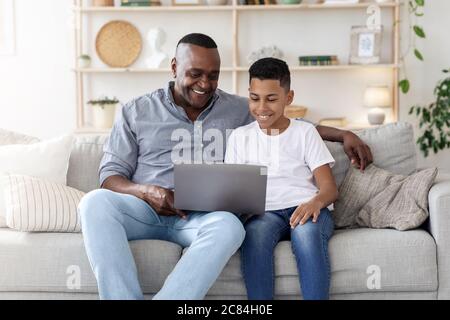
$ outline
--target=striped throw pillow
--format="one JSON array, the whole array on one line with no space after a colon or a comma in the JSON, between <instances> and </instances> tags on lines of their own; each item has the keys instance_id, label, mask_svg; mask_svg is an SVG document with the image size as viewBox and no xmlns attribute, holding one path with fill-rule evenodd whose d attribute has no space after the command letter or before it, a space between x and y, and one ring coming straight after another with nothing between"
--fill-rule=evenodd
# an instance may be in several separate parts
<instances>
[{"instance_id":1,"label":"striped throw pillow","mask_svg":"<svg viewBox=\"0 0 450 320\"><path fill-rule=\"evenodd\" d=\"M4 195L6 207L6 222L8 227L21 231L28 232L81 232L81 223L77 211L77 207L84 193L80 191L62 184L26 175L6 174L0 178L0 182Z\"/></svg>"}]
</instances>

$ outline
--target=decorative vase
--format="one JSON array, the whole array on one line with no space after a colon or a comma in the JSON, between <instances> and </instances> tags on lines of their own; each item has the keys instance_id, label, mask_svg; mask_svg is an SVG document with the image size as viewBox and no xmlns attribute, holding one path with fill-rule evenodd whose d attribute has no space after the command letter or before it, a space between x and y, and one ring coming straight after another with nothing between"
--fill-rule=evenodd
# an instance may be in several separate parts
<instances>
[{"instance_id":1,"label":"decorative vase","mask_svg":"<svg viewBox=\"0 0 450 320\"><path fill-rule=\"evenodd\" d=\"M108 129L112 128L113 124L114 124L116 108L117 104L106 104L104 105L94 105L90 106L92 109L92 124L95 128L104 129Z\"/></svg>"}]
</instances>

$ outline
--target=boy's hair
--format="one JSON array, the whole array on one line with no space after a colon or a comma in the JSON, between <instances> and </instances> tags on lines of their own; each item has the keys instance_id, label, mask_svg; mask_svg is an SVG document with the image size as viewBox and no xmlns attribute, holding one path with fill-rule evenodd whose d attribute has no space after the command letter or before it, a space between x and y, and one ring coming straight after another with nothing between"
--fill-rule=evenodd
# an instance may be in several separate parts
<instances>
[{"instance_id":1,"label":"boy's hair","mask_svg":"<svg viewBox=\"0 0 450 320\"><path fill-rule=\"evenodd\" d=\"M199 46L205 48L217 48L217 45L214 40L210 37L204 34L198 33L192 33L186 35L178 42L177 47L181 44L190 44Z\"/></svg>"},{"instance_id":2,"label":"boy's hair","mask_svg":"<svg viewBox=\"0 0 450 320\"><path fill-rule=\"evenodd\" d=\"M289 68L285 61L275 58L269 57L258 60L252 64L249 70L249 81L251 82L252 79L255 78L262 80L279 80L281 87L285 88L286 92L290 90L290 85L291 81Z\"/></svg>"}]
</instances>

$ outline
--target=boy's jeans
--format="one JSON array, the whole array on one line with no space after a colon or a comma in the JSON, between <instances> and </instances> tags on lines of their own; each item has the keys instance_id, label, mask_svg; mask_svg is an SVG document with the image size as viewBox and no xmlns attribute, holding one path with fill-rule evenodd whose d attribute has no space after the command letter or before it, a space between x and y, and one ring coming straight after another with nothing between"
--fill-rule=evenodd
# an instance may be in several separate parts
<instances>
[{"instance_id":1,"label":"boy's jeans","mask_svg":"<svg viewBox=\"0 0 450 320\"><path fill-rule=\"evenodd\" d=\"M188 212L187 221L175 216L160 216L144 201L134 196L113 192L102 188L89 193L82 199L79 208L86 251L97 281L101 299L143 299L143 295L138 279L137 268L128 241L143 239L156 239L170 241L189 248L179 261L154 299L203 299L230 258L240 246L245 236L243 225L237 217L228 212ZM161 258L165 253L161 252Z\"/></svg>"},{"instance_id":2,"label":"boy's jeans","mask_svg":"<svg viewBox=\"0 0 450 320\"><path fill-rule=\"evenodd\" d=\"M267 212L263 215L251 218L245 225L246 233L245 239L241 249L243 272L249 299L258 300L274 299L274 250L279 241L290 236L292 248L296 258L298 274L300 279L302 295L304 299L329 299L330 265L328 255L328 241L334 231L334 223L330 211L326 208L322 209L317 222L313 223L311 218L303 226L297 225L294 230L290 228L289 220L297 207Z\"/></svg>"}]
</instances>

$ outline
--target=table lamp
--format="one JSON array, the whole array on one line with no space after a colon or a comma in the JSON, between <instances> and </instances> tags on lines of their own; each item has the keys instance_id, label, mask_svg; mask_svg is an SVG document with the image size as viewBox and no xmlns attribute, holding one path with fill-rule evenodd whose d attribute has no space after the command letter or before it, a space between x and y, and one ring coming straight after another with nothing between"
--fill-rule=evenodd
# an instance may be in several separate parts
<instances>
[{"instance_id":1,"label":"table lamp","mask_svg":"<svg viewBox=\"0 0 450 320\"><path fill-rule=\"evenodd\" d=\"M385 119L385 114L382 108L391 108L391 97L389 88L386 86L371 86L367 87L364 93L364 106L370 109L368 115L368 120L371 125L382 125Z\"/></svg>"}]
</instances>

